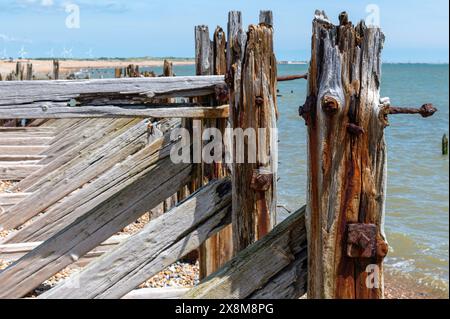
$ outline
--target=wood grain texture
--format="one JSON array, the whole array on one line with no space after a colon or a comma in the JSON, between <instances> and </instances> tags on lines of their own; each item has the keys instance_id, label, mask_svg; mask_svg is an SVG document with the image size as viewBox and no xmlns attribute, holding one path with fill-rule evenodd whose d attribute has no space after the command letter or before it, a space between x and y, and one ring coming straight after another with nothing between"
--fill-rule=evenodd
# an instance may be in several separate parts
<instances>
[{"instance_id":1,"label":"wood grain texture","mask_svg":"<svg viewBox=\"0 0 450 319\"><path fill-rule=\"evenodd\" d=\"M21 298L41 283L58 272L74 262L131 223L155 206L163 201L188 182L192 168L190 164L173 164L170 157L162 158L157 154L153 154L159 159L156 163L127 180L127 184L118 189L112 196L105 198L96 207L88 207L82 216L29 253L5 269L0 272L0 298ZM144 148L141 152L148 152L150 148ZM150 158L151 154L146 153Z\"/></svg>"},{"instance_id":2,"label":"wood grain texture","mask_svg":"<svg viewBox=\"0 0 450 319\"><path fill-rule=\"evenodd\" d=\"M276 60L273 50L273 28L266 24L250 25L247 35L245 48L245 52L230 52L234 59L233 63L229 65L233 83L230 93L230 116L233 128L254 132L255 141L240 143L235 138L233 142L233 234L234 252L238 252L265 235L275 225L276 215L277 154L277 133L276 66ZM230 39L240 39L240 27L234 27L236 34L229 34ZM263 188L255 187L254 182L265 178L267 184ZM230 25L239 20L238 16L230 21ZM242 47L231 47L232 51Z\"/></svg>"},{"instance_id":3,"label":"wood grain texture","mask_svg":"<svg viewBox=\"0 0 450 319\"><path fill-rule=\"evenodd\" d=\"M99 98L107 98L111 96L123 95L127 94L129 95L146 96L150 98L159 98L180 97L201 96L213 93L216 85L220 85L224 83L224 76L184 76L182 77L129 78L109 79L73 80L43 81L8 81L0 82L0 109L4 106L11 106L25 104L31 104L42 100L56 102L67 102L72 99L76 99L83 95L95 95Z\"/></svg>"},{"instance_id":4,"label":"wood grain texture","mask_svg":"<svg viewBox=\"0 0 450 319\"><path fill-rule=\"evenodd\" d=\"M127 130L122 134L109 141L91 152L83 153L78 156L68 163L60 167L58 170L51 172L45 176L46 183L35 190L31 196L9 210L5 216L0 216L0 229L12 229L17 227L29 220L86 183L98 176L116 164L145 147L148 139L148 122L144 120Z\"/></svg>"},{"instance_id":5,"label":"wood grain texture","mask_svg":"<svg viewBox=\"0 0 450 319\"><path fill-rule=\"evenodd\" d=\"M140 284L196 248L207 238L221 228L231 220L231 181L225 180L215 181L200 189L182 203L145 226L140 232L133 236L117 248L91 264L81 272L73 276L66 282L61 284L40 296L39 298L82 299L105 298L109 299L120 298L134 289ZM73 289L75 282L80 288Z\"/></svg>"},{"instance_id":6,"label":"wood grain texture","mask_svg":"<svg viewBox=\"0 0 450 319\"><path fill-rule=\"evenodd\" d=\"M312 54L308 79L309 85L307 102L301 110L308 126L308 179L307 210L309 234L309 265L308 298L381 298L383 294L382 255L375 258L349 258L346 254L346 230L348 224L359 223L377 224L377 242L383 246L385 239L383 227L386 179L386 148L384 138L384 127L379 118L380 108L381 51L385 37L379 28L366 27L363 22L354 27L344 12L340 16L340 25L336 26L331 23L323 12L317 11L313 23ZM374 275L380 286L371 288L365 284L369 274L365 268L371 264L378 266L380 271ZM361 130L357 133L348 129L349 124L358 126Z\"/></svg>"},{"instance_id":7,"label":"wood grain texture","mask_svg":"<svg viewBox=\"0 0 450 319\"><path fill-rule=\"evenodd\" d=\"M219 270L205 279L201 284L189 291L183 298L190 299L230 299L259 298L299 298L306 290L306 277L307 249L305 219L305 207L303 207L278 225L265 237L238 253L231 261L227 263ZM277 283L282 289L276 288Z\"/></svg>"},{"instance_id":8,"label":"wood grain texture","mask_svg":"<svg viewBox=\"0 0 450 319\"><path fill-rule=\"evenodd\" d=\"M228 118L228 106L224 105L215 107L205 106L191 106L186 104L182 104L170 106L148 105L132 105L128 106L124 105L119 106L113 105L71 107L65 103L50 102L37 102L30 105L17 105L6 107L0 107L0 119L43 118L115 118L123 117L136 118L146 118L150 117L161 118Z\"/></svg>"}]
</instances>

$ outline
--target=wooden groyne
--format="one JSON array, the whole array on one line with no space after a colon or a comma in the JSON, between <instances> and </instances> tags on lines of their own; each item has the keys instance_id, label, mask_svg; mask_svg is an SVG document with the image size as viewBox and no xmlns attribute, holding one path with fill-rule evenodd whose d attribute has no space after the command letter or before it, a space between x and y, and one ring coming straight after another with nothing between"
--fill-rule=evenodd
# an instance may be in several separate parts
<instances>
[{"instance_id":1,"label":"wooden groyne","mask_svg":"<svg viewBox=\"0 0 450 319\"><path fill-rule=\"evenodd\" d=\"M437 110L427 104L418 109L393 107L388 99L380 97L381 57L384 36L379 28L370 28L361 23L354 26L342 12L339 25L333 25L323 12L317 12L314 20L311 63L308 75L278 76L273 40L274 24L272 11L261 11L259 24L244 29L241 12L233 11L229 13L227 31L217 26L211 40L208 26L195 26L196 76L175 76L170 61L165 61L163 77L141 76L138 68L116 69L114 79L83 80L19 81L0 82L0 120L30 119L26 127L0 128L0 180L19 180L9 193L0 193L0 231L10 232L0 243L0 258L11 264L0 272L0 298L22 298L55 274L73 265L83 266L82 270L43 294L39 298L170 298L298 298L308 292L308 298L347 298L375 299L383 297L383 259L389 248L383 231L386 175L384 131L390 114L420 114L426 118ZM308 126L308 203L277 225L278 135L277 81L308 79L307 102L298 110ZM225 137L222 152L210 151L219 161L208 163L196 161L194 142L190 140L184 148L191 150L190 161L175 163L170 156L181 139L180 128L203 134L214 128L225 136L226 128L255 133L255 140L261 141L254 161L240 159L253 146L248 136L242 150L237 137ZM189 290L135 290L138 286L170 265L199 250L201 284ZM134 235L122 236L116 234L148 212L151 221ZM59 62L54 62L54 80L59 78ZM208 136L201 143L204 147L212 138Z\"/></svg>"}]
</instances>

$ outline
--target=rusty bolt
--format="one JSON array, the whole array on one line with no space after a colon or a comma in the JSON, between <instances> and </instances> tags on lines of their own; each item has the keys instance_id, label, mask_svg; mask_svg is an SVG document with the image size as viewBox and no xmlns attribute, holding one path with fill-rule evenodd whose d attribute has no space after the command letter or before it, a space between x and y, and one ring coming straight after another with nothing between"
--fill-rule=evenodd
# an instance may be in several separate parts
<instances>
[{"instance_id":1,"label":"rusty bolt","mask_svg":"<svg viewBox=\"0 0 450 319\"><path fill-rule=\"evenodd\" d=\"M215 87L215 91L216 99L221 103L228 103L229 99L229 90L228 85L224 84L220 85L216 85Z\"/></svg>"},{"instance_id":2,"label":"rusty bolt","mask_svg":"<svg viewBox=\"0 0 450 319\"><path fill-rule=\"evenodd\" d=\"M353 258L368 258L375 257L376 251L376 238L377 230L376 225L372 224L367 224L357 223L347 225L347 256Z\"/></svg>"},{"instance_id":3,"label":"rusty bolt","mask_svg":"<svg viewBox=\"0 0 450 319\"><path fill-rule=\"evenodd\" d=\"M384 258L387 254L389 250L389 246L388 245L384 240L380 239L378 239L377 242L376 253L378 258Z\"/></svg>"},{"instance_id":4,"label":"rusty bolt","mask_svg":"<svg viewBox=\"0 0 450 319\"><path fill-rule=\"evenodd\" d=\"M260 96L259 96L255 98L255 102L256 106L263 106L264 102L264 98Z\"/></svg>"},{"instance_id":5,"label":"rusty bolt","mask_svg":"<svg viewBox=\"0 0 450 319\"><path fill-rule=\"evenodd\" d=\"M272 184L273 178L273 174L269 173L264 173L259 170L254 170L253 173L250 186L252 190L259 191L265 191L269 190L269 189Z\"/></svg>"}]
</instances>

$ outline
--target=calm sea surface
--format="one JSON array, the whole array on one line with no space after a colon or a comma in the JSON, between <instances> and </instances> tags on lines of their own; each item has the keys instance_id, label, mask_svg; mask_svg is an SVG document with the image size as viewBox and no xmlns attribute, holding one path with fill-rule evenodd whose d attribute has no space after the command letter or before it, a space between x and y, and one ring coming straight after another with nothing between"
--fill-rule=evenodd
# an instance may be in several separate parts
<instances>
[{"instance_id":1,"label":"calm sea surface","mask_svg":"<svg viewBox=\"0 0 450 319\"><path fill-rule=\"evenodd\" d=\"M419 106L427 102L433 103L440 110L433 117L426 119L412 115L400 115L390 116L391 126L386 129L386 135L388 147L388 192L386 212L386 231L389 243L392 249L386 260L387 270L399 276L406 276L420 284L426 285L448 294L449 262L449 157L441 155L441 139L444 132L448 137L449 123L449 65L403 64L384 64L381 95L390 97L393 105L404 106ZM306 92L306 81L298 80L290 82L279 83L280 96L278 100L280 113L279 128L280 139L279 154L280 165L279 202L293 210L305 204L306 182L306 132L304 121L298 117L298 106L304 103ZM298 74L307 72L307 65L279 65L279 74ZM179 75L194 75L194 66L176 66L174 72ZM112 77L113 71L105 69L93 71L92 77ZM282 219L287 213L282 210L278 213ZM158 74L162 73L161 68L152 68Z\"/></svg>"}]
</instances>

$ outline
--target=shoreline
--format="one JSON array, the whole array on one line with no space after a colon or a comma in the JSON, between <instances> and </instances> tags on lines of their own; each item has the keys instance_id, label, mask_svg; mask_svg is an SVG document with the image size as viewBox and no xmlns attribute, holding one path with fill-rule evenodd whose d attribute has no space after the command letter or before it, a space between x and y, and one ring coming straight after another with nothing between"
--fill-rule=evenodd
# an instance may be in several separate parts
<instances>
[{"instance_id":1,"label":"shoreline","mask_svg":"<svg viewBox=\"0 0 450 319\"><path fill-rule=\"evenodd\" d=\"M164 59L129 59L125 60L119 59L95 60L67 60L60 60L60 73L69 73L83 69L119 68L124 68L131 64L141 67L162 67L164 63ZM17 62L29 63L33 63L33 72L38 75L44 75L52 72L53 64L53 59L46 60L36 59L20 59L22 60L4 61L0 61L0 73L3 77L15 70ZM174 66L187 65L194 65L196 62L192 59L168 59Z\"/></svg>"}]
</instances>

